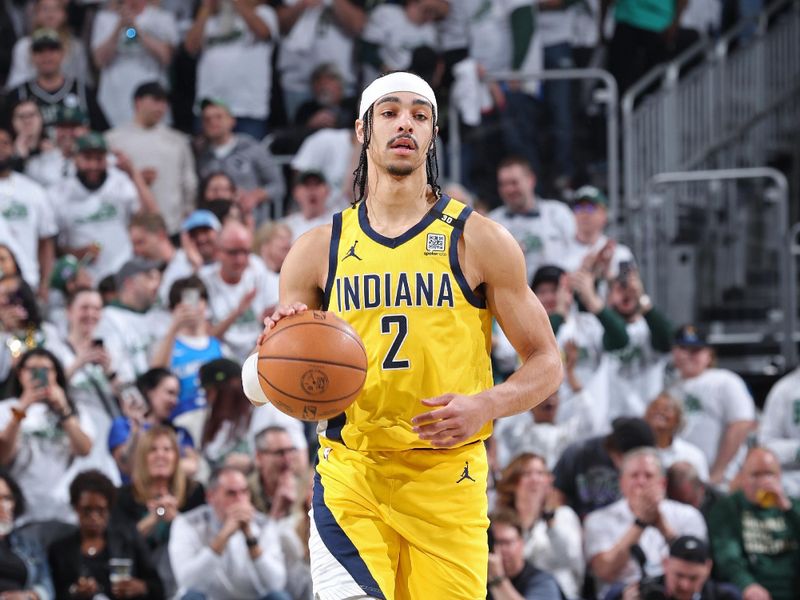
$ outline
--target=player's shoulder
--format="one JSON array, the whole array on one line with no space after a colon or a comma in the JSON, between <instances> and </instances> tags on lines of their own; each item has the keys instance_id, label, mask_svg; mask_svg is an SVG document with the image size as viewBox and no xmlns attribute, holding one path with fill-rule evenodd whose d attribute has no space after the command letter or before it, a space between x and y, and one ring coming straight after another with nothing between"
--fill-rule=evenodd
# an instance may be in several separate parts
<instances>
[{"instance_id":1,"label":"player's shoulder","mask_svg":"<svg viewBox=\"0 0 800 600\"><path fill-rule=\"evenodd\" d=\"M327 223L313 228L299 236L297 240L293 243L289 254L298 257L304 261L317 261L327 258L333 233L333 223Z\"/></svg>"},{"instance_id":2,"label":"player's shoulder","mask_svg":"<svg viewBox=\"0 0 800 600\"><path fill-rule=\"evenodd\" d=\"M510 232L501 224L491 218L491 214L487 216L481 214L474 211L471 212L464 225L464 232L465 242L469 248L473 246L479 249L486 249L510 247L519 248L519 244L514 239Z\"/></svg>"}]
</instances>

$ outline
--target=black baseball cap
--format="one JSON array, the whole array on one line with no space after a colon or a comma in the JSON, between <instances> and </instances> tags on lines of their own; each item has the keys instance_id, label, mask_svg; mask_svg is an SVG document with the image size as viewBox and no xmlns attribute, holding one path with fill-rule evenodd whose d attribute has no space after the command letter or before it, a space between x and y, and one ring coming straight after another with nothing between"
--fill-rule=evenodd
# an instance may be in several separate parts
<instances>
[{"instance_id":1,"label":"black baseball cap","mask_svg":"<svg viewBox=\"0 0 800 600\"><path fill-rule=\"evenodd\" d=\"M589 203L606 207L608 206L608 199L599 188L589 185L585 185L576 190L572 198L572 204Z\"/></svg>"},{"instance_id":2,"label":"black baseball cap","mask_svg":"<svg viewBox=\"0 0 800 600\"><path fill-rule=\"evenodd\" d=\"M35 52L44 49L59 49L63 48L62 40L59 35L55 30L46 28L41 28L34 31L31 36L31 50Z\"/></svg>"},{"instance_id":3,"label":"black baseball cap","mask_svg":"<svg viewBox=\"0 0 800 600\"><path fill-rule=\"evenodd\" d=\"M241 377L242 366L231 359L223 358L218 358L204 364L200 367L199 372L200 383L202 387L208 387L219 384L232 378Z\"/></svg>"},{"instance_id":4,"label":"black baseball cap","mask_svg":"<svg viewBox=\"0 0 800 600\"><path fill-rule=\"evenodd\" d=\"M648 423L641 418L635 417L618 417L612 421L612 431L608 436L610 448L624 454L631 450L641 447L655 447L655 439L651 428Z\"/></svg>"},{"instance_id":5,"label":"black baseball cap","mask_svg":"<svg viewBox=\"0 0 800 600\"><path fill-rule=\"evenodd\" d=\"M148 96L163 100L168 99L168 93L165 87L157 81L151 81L140 84L134 91L134 99L137 99Z\"/></svg>"},{"instance_id":6,"label":"black baseball cap","mask_svg":"<svg viewBox=\"0 0 800 600\"><path fill-rule=\"evenodd\" d=\"M670 556L682 560L693 563L703 564L710 559L710 554L708 546L704 541L694 536L689 535L685 535L677 538L671 543L669 551Z\"/></svg>"},{"instance_id":7,"label":"black baseball cap","mask_svg":"<svg viewBox=\"0 0 800 600\"><path fill-rule=\"evenodd\" d=\"M562 276L565 272L563 269L554 265L545 265L538 268L534 274L530 285L531 289L535 291L538 286L544 283L552 283L558 285Z\"/></svg>"},{"instance_id":8,"label":"black baseball cap","mask_svg":"<svg viewBox=\"0 0 800 600\"><path fill-rule=\"evenodd\" d=\"M117 288L121 288L122 284L129 278L139 274L161 269L162 263L158 261L149 260L139 257L135 257L124 263L117 273L115 277Z\"/></svg>"},{"instance_id":9,"label":"black baseball cap","mask_svg":"<svg viewBox=\"0 0 800 600\"><path fill-rule=\"evenodd\" d=\"M57 108L54 120L54 124L57 126L80 125L89 125L89 119L85 111L79 106L69 106L59 105Z\"/></svg>"},{"instance_id":10,"label":"black baseball cap","mask_svg":"<svg viewBox=\"0 0 800 600\"><path fill-rule=\"evenodd\" d=\"M308 170L298 173L296 179L296 183L300 184L304 184L311 179L316 179L323 183L327 183L325 176L321 171L317 170Z\"/></svg>"},{"instance_id":11,"label":"black baseball cap","mask_svg":"<svg viewBox=\"0 0 800 600\"><path fill-rule=\"evenodd\" d=\"M676 332L674 338L674 345L679 347L690 348L701 348L706 347L709 345L703 332L697 327L691 324L687 324L680 327Z\"/></svg>"}]
</instances>

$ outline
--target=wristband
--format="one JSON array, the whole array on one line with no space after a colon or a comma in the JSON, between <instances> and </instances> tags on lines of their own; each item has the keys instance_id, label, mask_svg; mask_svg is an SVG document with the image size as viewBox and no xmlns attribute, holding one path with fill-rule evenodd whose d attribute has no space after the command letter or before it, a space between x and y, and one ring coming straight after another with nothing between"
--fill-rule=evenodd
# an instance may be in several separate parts
<instances>
[{"instance_id":1,"label":"wristband","mask_svg":"<svg viewBox=\"0 0 800 600\"><path fill-rule=\"evenodd\" d=\"M488 587L494 587L501 584L506 578L504 575L500 575L502 576L498 576L494 577L488 581Z\"/></svg>"},{"instance_id":2,"label":"wristband","mask_svg":"<svg viewBox=\"0 0 800 600\"><path fill-rule=\"evenodd\" d=\"M17 407L13 407L9 410L11 410L13 417L18 423L25 419L26 415L26 411Z\"/></svg>"},{"instance_id":3,"label":"wristband","mask_svg":"<svg viewBox=\"0 0 800 600\"><path fill-rule=\"evenodd\" d=\"M70 409L63 413L58 419L58 423L61 424L72 417L73 417L77 414L72 410Z\"/></svg>"},{"instance_id":4,"label":"wristband","mask_svg":"<svg viewBox=\"0 0 800 600\"><path fill-rule=\"evenodd\" d=\"M247 536L245 540L248 548L252 548L257 547L259 543L257 538L253 536Z\"/></svg>"},{"instance_id":5,"label":"wristband","mask_svg":"<svg viewBox=\"0 0 800 600\"><path fill-rule=\"evenodd\" d=\"M638 527L643 530L652 525L653 524L644 521L637 517L634 522L634 524Z\"/></svg>"}]
</instances>

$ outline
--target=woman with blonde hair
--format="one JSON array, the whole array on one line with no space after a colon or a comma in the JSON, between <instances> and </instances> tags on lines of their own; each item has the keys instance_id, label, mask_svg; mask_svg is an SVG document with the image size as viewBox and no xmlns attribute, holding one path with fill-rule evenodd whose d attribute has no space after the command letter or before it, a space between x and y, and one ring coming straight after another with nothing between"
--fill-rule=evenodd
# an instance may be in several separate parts
<instances>
[{"instance_id":1,"label":"woman with blonde hair","mask_svg":"<svg viewBox=\"0 0 800 600\"><path fill-rule=\"evenodd\" d=\"M141 434L135 448L130 484L121 487L115 507L115 517L131 522L145 539L169 597L175 586L167 551L171 523L179 512L186 512L205 503L205 493L201 485L188 479L180 465L180 450L175 432L169 426L155 425Z\"/></svg>"},{"instance_id":2,"label":"woman with blonde hair","mask_svg":"<svg viewBox=\"0 0 800 600\"><path fill-rule=\"evenodd\" d=\"M583 581L585 561L583 555L581 525L576 513L567 506L555 506L552 499L552 476L543 457L532 453L522 453L512 460L503 471L496 488L495 509L509 509L516 513L523 528L526 556L538 569L548 572L554 576L567 599L579 598Z\"/></svg>"}]
</instances>

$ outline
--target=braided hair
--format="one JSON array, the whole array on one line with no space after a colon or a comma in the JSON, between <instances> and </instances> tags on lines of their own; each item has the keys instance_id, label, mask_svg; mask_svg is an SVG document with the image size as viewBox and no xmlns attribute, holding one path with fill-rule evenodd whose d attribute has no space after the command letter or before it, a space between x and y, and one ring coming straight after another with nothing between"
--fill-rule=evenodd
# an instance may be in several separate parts
<instances>
[{"instance_id":1,"label":"braided hair","mask_svg":"<svg viewBox=\"0 0 800 600\"><path fill-rule=\"evenodd\" d=\"M370 106L363 116L363 141L358 164L353 173L353 198L351 205L354 209L358 203L365 199L368 185L367 151L371 138L374 110L374 106ZM435 133L426 158L426 168L427 182L431 187L437 199L441 197L441 188L438 182L439 173L436 146L436 138ZM432 131L435 131L438 121L436 112L433 108L433 120Z\"/></svg>"}]
</instances>

